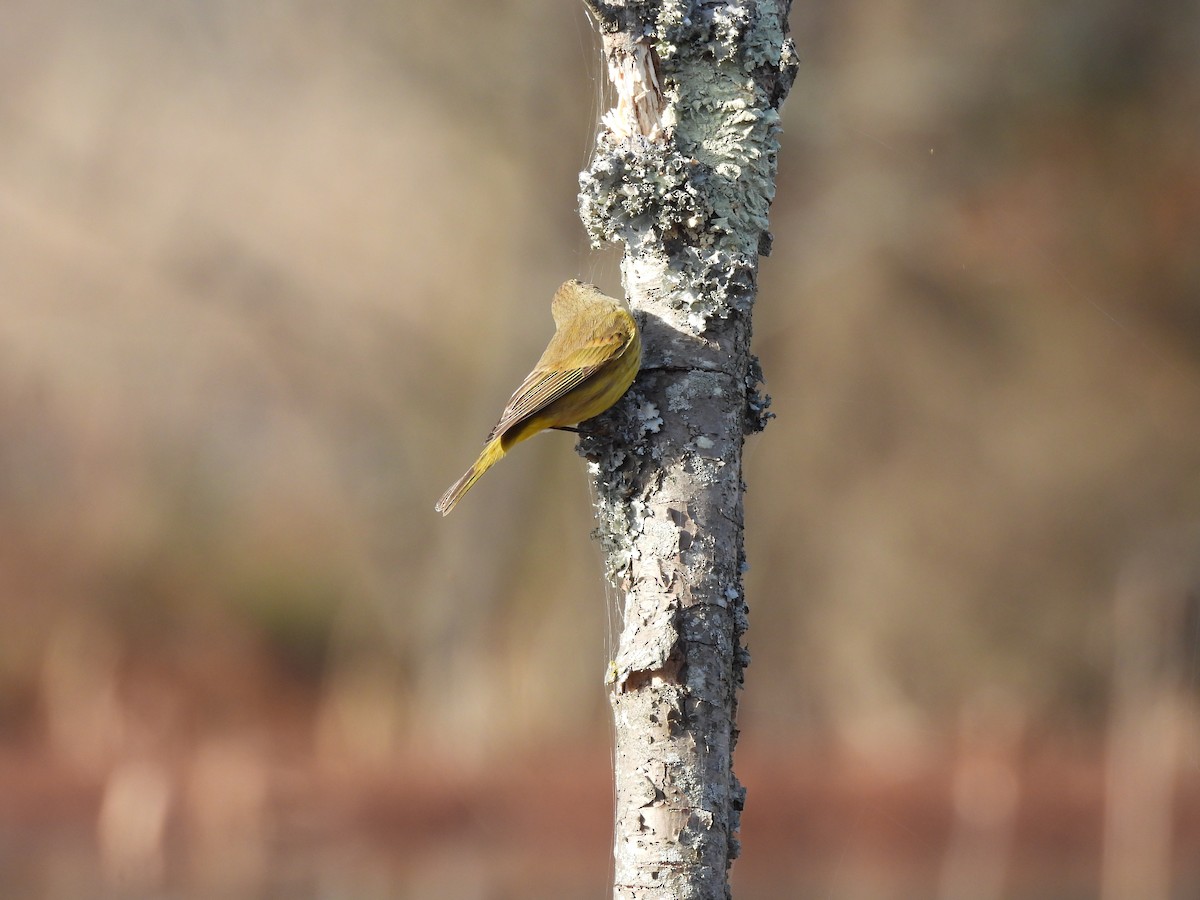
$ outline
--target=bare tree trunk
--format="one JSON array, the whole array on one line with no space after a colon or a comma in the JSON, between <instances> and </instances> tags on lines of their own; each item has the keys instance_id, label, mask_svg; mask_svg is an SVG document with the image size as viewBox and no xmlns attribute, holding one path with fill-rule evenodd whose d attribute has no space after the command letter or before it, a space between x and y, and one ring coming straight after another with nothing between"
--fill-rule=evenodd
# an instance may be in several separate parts
<instances>
[{"instance_id":1,"label":"bare tree trunk","mask_svg":"<svg viewBox=\"0 0 1200 900\"><path fill-rule=\"evenodd\" d=\"M626 0L625 4L584 0L599 22L618 105L605 116L593 162L581 178L581 216L593 240L625 243L622 271L628 298L643 325L643 371L612 419L626 418L627 432L615 440L584 436L581 446L595 473L600 538L606 551L610 576L625 590L623 629L610 677L616 732L615 898L725 898L745 792L732 772L737 691L748 656L740 641L747 624L743 587L742 447L745 435L764 428L767 402L758 392L760 371L749 347L759 256L769 252L768 211L774 192L779 126L778 110L795 76L796 58L786 27L790 0Z\"/></svg>"}]
</instances>

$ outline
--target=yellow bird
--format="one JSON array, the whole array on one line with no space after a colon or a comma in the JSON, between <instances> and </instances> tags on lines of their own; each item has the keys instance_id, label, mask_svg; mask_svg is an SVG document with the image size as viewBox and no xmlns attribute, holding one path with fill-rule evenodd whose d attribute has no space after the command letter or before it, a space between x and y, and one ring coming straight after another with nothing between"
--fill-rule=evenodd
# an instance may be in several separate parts
<instances>
[{"instance_id":1,"label":"yellow bird","mask_svg":"<svg viewBox=\"0 0 1200 900\"><path fill-rule=\"evenodd\" d=\"M607 296L593 285L574 280L565 282L555 294L550 308L557 328L540 360L512 396L475 463L439 500L434 509L446 516L475 482L516 444L547 428L568 428L602 413L622 397L637 375L641 361L641 339L636 323L625 302Z\"/></svg>"}]
</instances>

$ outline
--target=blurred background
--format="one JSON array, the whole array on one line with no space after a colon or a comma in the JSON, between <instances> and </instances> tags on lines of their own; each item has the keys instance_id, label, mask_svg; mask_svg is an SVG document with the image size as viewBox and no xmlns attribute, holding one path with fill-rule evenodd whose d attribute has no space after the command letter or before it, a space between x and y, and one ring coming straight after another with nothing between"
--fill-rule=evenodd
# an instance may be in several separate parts
<instances>
[{"instance_id":1,"label":"blurred background","mask_svg":"<svg viewBox=\"0 0 1200 900\"><path fill-rule=\"evenodd\" d=\"M603 100L597 40L577 1L292 3L16 1L0 6L0 896L33 897L604 898L609 880L610 737L604 679L614 612L591 527L587 480L569 434L538 437L494 470L446 521L431 506L467 463L550 334L549 296L569 276L621 290L615 254L589 250L574 205ZM1200 6L1167 0L796 3L791 22L803 65L785 109L772 256L763 262L755 339L779 419L747 445L750 652L736 765L750 792L733 887L738 898L1159 898L1200 896L1200 98Z\"/></svg>"}]
</instances>

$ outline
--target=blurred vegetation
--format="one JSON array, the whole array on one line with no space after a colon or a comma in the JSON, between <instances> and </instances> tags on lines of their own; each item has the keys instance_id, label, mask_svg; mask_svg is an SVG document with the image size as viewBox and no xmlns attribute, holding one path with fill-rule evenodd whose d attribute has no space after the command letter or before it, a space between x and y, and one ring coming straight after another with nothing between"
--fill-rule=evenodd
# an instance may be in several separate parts
<instances>
[{"instance_id":1,"label":"blurred vegetation","mask_svg":"<svg viewBox=\"0 0 1200 900\"><path fill-rule=\"evenodd\" d=\"M126 807L167 834L179 808L200 837L236 821L253 831L278 788L279 762L389 779L398 765L477 773L537 749L607 745L604 669L614 596L601 585L583 468L566 434L538 438L501 464L445 522L431 512L551 333L548 298L563 278L580 276L619 290L614 253L590 251L574 212L577 184L602 106L597 44L579 4L529 1L504 4L137 3L53 0L0 7L0 616L1 787L42 766L91 797L109 876L159 878L121 828ZM813 747L894 773L934 765L969 733L985 746L1020 747L1028 735L1103 748L1132 631L1114 628L1114 610L1134 560L1173 597L1198 597L1200 483L1200 7L1169 2L796 4L792 22L803 65L786 108L772 256L763 262L755 337L778 418L747 450L752 665L742 706L744 752L786 760ZM1198 656L1186 602L1161 601L1171 625L1136 647L1177 660L1148 681L1151 696L1188 696ZM437 870L412 896L531 896L472 892L470 873ZM1194 760L1200 733L1191 704L1180 701L1173 738ZM70 878L25 873L48 896L70 896Z\"/></svg>"}]
</instances>

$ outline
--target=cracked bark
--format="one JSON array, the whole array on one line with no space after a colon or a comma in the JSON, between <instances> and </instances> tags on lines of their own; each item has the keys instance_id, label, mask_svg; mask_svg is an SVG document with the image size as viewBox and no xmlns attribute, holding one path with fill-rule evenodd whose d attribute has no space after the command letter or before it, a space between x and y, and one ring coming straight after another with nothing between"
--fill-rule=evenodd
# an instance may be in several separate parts
<instances>
[{"instance_id":1,"label":"cracked bark","mask_svg":"<svg viewBox=\"0 0 1200 900\"><path fill-rule=\"evenodd\" d=\"M581 217L594 242L618 241L626 245L621 269L629 302L643 324L644 367L627 397L607 415L609 429L580 438L597 487L597 534L606 552L608 574L624 591L623 629L609 678L616 731L615 898L629 900L729 897L728 869L738 852L737 831L745 793L732 772L737 696L748 657L740 639L745 631L742 452L744 437L766 425L768 400L759 394L760 371L749 347L759 257L769 252L768 211L774 194L780 106L791 85L798 62L786 29L790 0L626 0L622 3L584 0L598 22L618 105L604 116L593 160L581 177Z\"/></svg>"}]
</instances>

